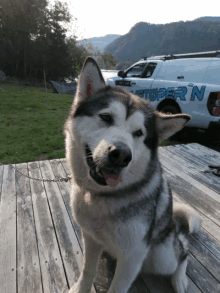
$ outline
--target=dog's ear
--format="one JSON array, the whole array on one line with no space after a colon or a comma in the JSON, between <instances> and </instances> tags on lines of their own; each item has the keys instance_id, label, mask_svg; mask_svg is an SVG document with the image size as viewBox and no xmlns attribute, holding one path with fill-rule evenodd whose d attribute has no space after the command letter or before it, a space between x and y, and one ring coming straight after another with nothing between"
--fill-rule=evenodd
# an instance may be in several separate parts
<instances>
[{"instance_id":1,"label":"dog's ear","mask_svg":"<svg viewBox=\"0 0 220 293\"><path fill-rule=\"evenodd\" d=\"M77 94L76 97L77 101L75 102L80 102L84 100L95 93L97 91L106 87L106 85L101 72L96 62L93 58L89 57L85 60L79 79L78 84Z\"/></svg>"},{"instance_id":2,"label":"dog's ear","mask_svg":"<svg viewBox=\"0 0 220 293\"><path fill-rule=\"evenodd\" d=\"M171 136L183 128L183 127L191 118L191 116L186 114L183 114L167 115L160 112L155 112L156 116L157 124L157 128L159 137L159 141L160 143L164 140Z\"/></svg>"}]
</instances>

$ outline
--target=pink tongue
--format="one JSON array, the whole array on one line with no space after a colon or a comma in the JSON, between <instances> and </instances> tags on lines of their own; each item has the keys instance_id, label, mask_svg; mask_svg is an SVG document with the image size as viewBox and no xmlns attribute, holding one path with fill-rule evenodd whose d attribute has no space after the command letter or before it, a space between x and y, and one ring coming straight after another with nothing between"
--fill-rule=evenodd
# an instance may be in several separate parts
<instances>
[{"instance_id":1,"label":"pink tongue","mask_svg":"<svg viewBox=\"0 0 220 293\"><path fill-rule=\"evenodd\" d=\"M103 172L103 174L105 178L107 184L111 187L116 187L121 181L122 183L122 179L120 175L108 175Z\"/></svg>"}]
</instances>

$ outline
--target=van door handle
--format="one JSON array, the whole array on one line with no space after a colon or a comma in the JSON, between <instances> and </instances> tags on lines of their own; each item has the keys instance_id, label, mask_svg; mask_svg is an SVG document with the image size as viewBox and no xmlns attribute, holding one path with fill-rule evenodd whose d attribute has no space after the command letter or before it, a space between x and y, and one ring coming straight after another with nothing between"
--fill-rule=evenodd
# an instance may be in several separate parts
<instances>
[{"instance_id":1,"label":"van door handle","mask_svg":"<svg viewBox=\"0 0 220 293\"><path fill-rule=\"evenodd\" d=\"M131 82L130 85L132 86L137 84L135 82Z\"/></svg>"},{"instance_id":2,"label":"van door handle","mask_svg":"<svg viewBox=\"0 0 220 293\"><path fill-rule=\"evenodd\" d=\"M184 79L184 76L178 76L177 79Z\"/></svg>"},{"instance_id":3,"label":"van door handle","mask_svg":"<svg viewBox=\"0 0 220 293\"><path fill-rule=\"evenodd\" d=\"M189 87L193 87L195 85L193 83L189 83L188 85Z\"/></svg>"}]
</instances>

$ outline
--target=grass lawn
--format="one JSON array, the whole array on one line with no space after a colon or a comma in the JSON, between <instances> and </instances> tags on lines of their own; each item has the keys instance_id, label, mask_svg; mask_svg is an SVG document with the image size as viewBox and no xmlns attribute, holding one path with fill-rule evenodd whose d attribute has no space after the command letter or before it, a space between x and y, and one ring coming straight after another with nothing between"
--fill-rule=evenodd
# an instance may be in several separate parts
<instances>
[{"instance_id":1,"label":"grass lawn","mask_svg":"<svg viewBox=\"0 0 220 293\"><path fill-rule=\"evenodd\" d=\"M0 130L1 134L0 145L0 163L6 164L27 162L39 160L44 160L65 157L63 129L62 128L68 113L68 111L73 100L73 95L65 94L54 94L51 89L47 92L42 88L22 87L0 84Z\"/></svg>"},{"instance_id":2,"label":"grass lawn","mask_svg":"<svg viewBox=\"0 0 220 293\"><path fill-rule=\"evenodd\" d=\"M39 160L45 160L65 157L63 126L72 102L73 100L73 95L65 94L54 94L50 89L47 93L43 88L23 87L13 86L0 83L0 130L1 134L0 145L0 163L4 164L28 162ZM169 141L165 141L162 145L168 145Z\"/></svg>"}]
</instances>

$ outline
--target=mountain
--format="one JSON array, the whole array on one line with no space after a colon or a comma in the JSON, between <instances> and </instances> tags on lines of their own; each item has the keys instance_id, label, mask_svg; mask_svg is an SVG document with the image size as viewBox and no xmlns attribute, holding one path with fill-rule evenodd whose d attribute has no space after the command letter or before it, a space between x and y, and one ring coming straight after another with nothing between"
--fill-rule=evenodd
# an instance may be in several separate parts
<instances>
[{"instance_id":1,"label":"mountain","mask_svg":"<svg viewBox=\"0 0 220 293\"><path fill-rule=\"evenodd\" d=\"M99 47L97 48L101 50L102 52L103 50L107 45L115 40L119 37L121 36L117 34L108 34L108 35L101 37L97 37L86 39L79 41L78 42L79 44L84 43L88 44L87 43L91 42L94 47Z\"/></svg>"},{"instance_id":2,"label":"mountain","mask_svg":"<svg viewBox=\"0 0 220 293\"><path fill-rule=\"evenodd\" d=\"M201 17L194 20L195 21L220 21L220 17Z\"/></svg>"},{"instance_id":3,"label":"mountain","mask_svg":"<svg viewBox=\"0 0 220 293\"><path fill-rule=\"evenodd\" d=\"M220 21L213 21L213 17L205 17L205 21L203 18L192 21L187 21L185 22L181 21L172 23L155 25L145 22L140 22L134 25L127 34L119 37L108 45L106 46L104 51L112 53L115 58L119 61L132 61L134 62L139 60L143 57L170 54L177 54L195 52L200 52L212 50L220 50Z\"/></svg>"}]
</instances>

